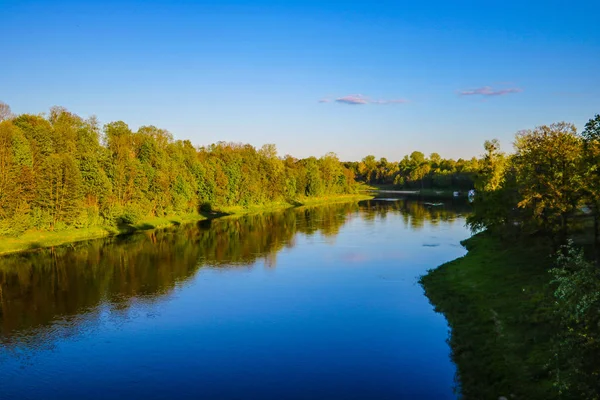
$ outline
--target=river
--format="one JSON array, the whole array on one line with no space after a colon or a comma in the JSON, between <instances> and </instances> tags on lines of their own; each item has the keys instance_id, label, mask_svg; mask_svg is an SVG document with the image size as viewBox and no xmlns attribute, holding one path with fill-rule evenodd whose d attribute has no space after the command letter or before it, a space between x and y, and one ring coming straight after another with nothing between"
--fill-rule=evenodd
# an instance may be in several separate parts
<instances>
[{"instance_id":1,"label":"river","mask_svg":"<svg viewBox=\"0 0 600 400\"><path fill-rule=\"evenodd\" d=\"M268 214L218 219L180 227L70 245L0 258L0 399L163 399L186 398L221 399L454 399L455 367L449 358L448 327L443 316L434 312L417 281L427 270L466 253L458 242L470 235L464 223L468 207L448 203L431 207L417 201L389 198L361 202L294 209Z\"/></svg>"}]
</instances>

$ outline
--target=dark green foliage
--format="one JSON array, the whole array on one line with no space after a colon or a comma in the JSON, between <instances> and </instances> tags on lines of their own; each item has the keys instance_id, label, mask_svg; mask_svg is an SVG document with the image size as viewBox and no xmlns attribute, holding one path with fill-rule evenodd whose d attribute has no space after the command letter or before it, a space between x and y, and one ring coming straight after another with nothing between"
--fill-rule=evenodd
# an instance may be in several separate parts
<instances>
[{"instance_id":1,"label":"dark green foliage","mask_svg":"<svg viewBox=\"0 0 600 400\"><path fill-rule=\"evenodd\" d=\"M345 166L352 170L359 179L369 184L384 185L393 185L401 189L423 189L427 188L444 189L456 188L464 190L473 189L475 174L479 168L479 160L475 158L466 161L462 159L456 161L451 159L442 159L438 153L432 153L428 159L423 153L415 151L398 162L390 162L382 157L378 162L373 155L369 155L359 162L346 162Z\"/></svg>"},{"instance_id":2,"label":"dark green foliage","mask_svg":"<svg viewBox=\"0 0 600 400\"><path fill-rule=\"evenodd\" d=\"M583 251L574 247L571 241L567 246L563 247L556 257L556 268L551 270L556 286L555 296L557 307L557 311L562 327L559 333L557 343L557 356L567 368L555 370L555 381L561 393L578 398L594 400L600 398L600 271L598 265L587 260L584 256Z\"/></svg>"}]
</instances>

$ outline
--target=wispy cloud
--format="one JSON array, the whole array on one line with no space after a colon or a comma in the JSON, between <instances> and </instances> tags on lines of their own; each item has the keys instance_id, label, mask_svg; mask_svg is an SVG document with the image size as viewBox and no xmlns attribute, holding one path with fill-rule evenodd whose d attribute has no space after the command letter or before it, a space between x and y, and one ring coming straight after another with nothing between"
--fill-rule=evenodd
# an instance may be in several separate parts
<instances>
[{"instance_id":1,"label":"wispy cloud","mask_svg":"<svg viewBox=\"0 0 600 400\"><path fill-rule=\"evenodd\" d=\"M353 105L357 105L368 104L369 102L368 98L362 95L358 94L359 95L349 95L342 97L336 99L335 101L339 103Z\"/></svg>"},{"instance_id":2,"label":"wispy cloud","mask_svg":"<svg viewBox=\"0 0 600 400\"><path fill-rule=\"evenodd\" d=\"M474 95L489 96L499 96L514 93L518 93L524 91L520 88L510 88L494 90L492 87L488 86L478 88L469 90L459 91L460 96L470 96Z\"/></svg>"},{"instance_id":3,"label":"wispy cloud","mask_svg":"<svg viewBox=\"0 0 600 400\"><path fill-rule=\"evenodd\" d=\"M408 103L408 100L402 99L378 100L373 100L363 95L359 94L354 94L341 97L334 99L326 98L319 100L319 103L327 103L334 102L342 104L351 105L360 105L373 104L377 105L392 104L401 104Z\"/></svg>"}]
</instances>

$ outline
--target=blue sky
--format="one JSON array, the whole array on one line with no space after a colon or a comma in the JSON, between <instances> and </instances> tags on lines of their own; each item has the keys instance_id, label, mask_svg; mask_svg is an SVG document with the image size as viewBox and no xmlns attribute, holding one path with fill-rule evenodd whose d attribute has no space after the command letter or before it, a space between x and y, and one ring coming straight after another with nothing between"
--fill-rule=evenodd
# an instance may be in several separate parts
<instances>
[{"instance_id":1,"label":"blue sky","mask_svg":"<svg viewBox=\"0 0 600 400\"><path fill-rule=\"evenodd\" d=\"M94 114L104 123L122 119L133 128L151 124L170 130L176 138L202 145L222 140L255 144L276 143L280 153L301 157L334 151L344 160L354 160L370 154L395 160L415 150L456 158L480 155L484 139L499 138L505 150L510 150L514 134L519 130L564 120L575 123L579 128L600 109L600 1L505 1L501 2L423 1L212 1L0 1L0 31L2 54L0 62L0 99L10 105L15 113L47 111L52 105L61 105L84 117Z\"/></svg>"}]
</instances>

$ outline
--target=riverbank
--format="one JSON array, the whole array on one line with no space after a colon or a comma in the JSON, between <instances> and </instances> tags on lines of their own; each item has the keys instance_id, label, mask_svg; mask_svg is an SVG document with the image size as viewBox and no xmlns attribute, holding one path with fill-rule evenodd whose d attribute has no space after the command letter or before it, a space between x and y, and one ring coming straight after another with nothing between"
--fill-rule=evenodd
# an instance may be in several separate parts
<instances>
[{"instance_id":1,"label":"riverbank","mask_svg":"<svg viewBox=\"0 0 600 400\"><path fill-rule=\"evenodd\" d=\"M247 207L239 206L220 207L214 210L220 216L230 216L248 214L268 212L276 211L284 209L296 207L313 206L328 204L342 203L346 202L355 201L369 200L374 198L374 196L362 193L358 194L353 194L315 197L303 198L290 201L286 201L271 203L264 205L255 205Z\"/></svg>"},{"instance_id":2,"label":"riverbank","mask_svg":"<svg viewBox=\"0 0 600 400\"><path fill-rule=\"evenodd\" d=\"M226 216L240 215L276 211L294 207L319 205L372 199L374 197L363 194L353 194L349 195L329 196L323 197L300 199L289 202L278 202L257 206L241 207L243 206L217 208L211 212L199 214L188 214L149 218L132 225L123 225L118 227L110 226L99 226L84 228L76 228L59 231L28 231L18 237L0 237L0 255L63 245L82 241L129 234L140 231L167 228L173 226Z\"/></svg>"},{"instance_id":3,"label":"riverbank","mask_svg":"<svg viewBox=\"0 0 600 400\"><path fill-rule=\"evenodd\" d=\"M468 251L467 255L428 272L421 280L427 296L437 311L444 314L451 329L449 343L451 347L453 360L457 366L461 392L465 399L497 399L501 396L518 399L550 399L558 397L551 374L554 358L554 353L551 342L552 333L556 330L551 309L553 299L550 284L548 248L532 243L512 243L508 245L489 234L481 233L463 242Z\"/></svg>"},{"instance_id":4,"label":"riverbank","mask_svg":"<svg viewBox=\"0 0 600 400\"><path fill-rule=\"evenodd\" d=\"M402 195L409 197L415 197L427 199L435 199L433 198L445 199L462 198L466 199L468 196L468 190L456 189L457 188L443 189L434 189L430 188L424 189L403 189L396 185L373 184L367 187L371 190L382 193L390 193ZM458 196L455 196L455 192L458 192Z\"/></svg>"}]
</instances>

